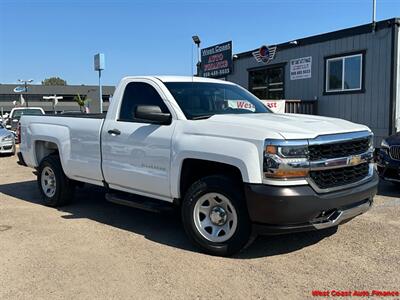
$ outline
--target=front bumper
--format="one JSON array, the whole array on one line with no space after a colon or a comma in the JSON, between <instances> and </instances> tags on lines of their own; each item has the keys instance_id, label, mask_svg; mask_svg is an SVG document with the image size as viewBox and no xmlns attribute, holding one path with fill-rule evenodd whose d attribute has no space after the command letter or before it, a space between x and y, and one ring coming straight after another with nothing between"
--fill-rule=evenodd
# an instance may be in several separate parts
<instances>
[{"instance_id":1,"label":"front bumper","mask_svg":"<svg viewBox=\"0 0 400 300\"><path fill-rule=\"evenodd\" d=\"M10 142L0 142L0 154L13 153L15 146L15 145L12 141Z\"/></svg>"},{"instance_id":2,"label":"front bumper","mask_svg":"<svg viewBox=\"0 0 400 300\"><path fill-rule=\"evenodd\" d=\"M314 230L336 226L368 210L372 204L373 198L377 191L377 187L379 179L375 173L371 180L356 187L329 193L318 194L309 186L287 186L289 187L254 184L245 184L245 190L246 200L250 218L256 231L262 234L278 234Z\"/></svg>"}]
</instances>

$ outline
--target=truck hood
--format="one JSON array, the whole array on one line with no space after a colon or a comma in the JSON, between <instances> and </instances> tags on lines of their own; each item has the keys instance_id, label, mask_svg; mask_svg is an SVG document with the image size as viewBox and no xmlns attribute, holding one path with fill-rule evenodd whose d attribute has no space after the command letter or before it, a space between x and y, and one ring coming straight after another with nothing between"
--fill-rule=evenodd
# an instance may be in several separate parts
<instances>
[{"instance_id":1,"label":"truck hood","mask_svg":"<svg viewBox=\"0 0 400 300\"><path fill-rule=\"evenodd\" d=\"M209 118L208 121L222 124L247 127L250 131L252 129L259 131L265 131L265 133L271 133L273 132L280 135L285 139L311 139L320 135L324 135L360 131L370 131L368 127L366 126L350 122L342 119L309 115L299 114L285 114L265 113L255 114L238 114L234 115L230 114L224 115L215 115Z\"/></svg>"}]
</instances>

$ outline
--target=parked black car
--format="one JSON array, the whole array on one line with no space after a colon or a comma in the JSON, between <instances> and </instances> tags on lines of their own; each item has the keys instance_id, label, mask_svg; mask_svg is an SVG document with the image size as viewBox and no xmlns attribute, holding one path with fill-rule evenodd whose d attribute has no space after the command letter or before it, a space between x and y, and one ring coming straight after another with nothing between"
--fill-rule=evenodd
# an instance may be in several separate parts
<instances>
[{"instance_id":1,"label":"parked black car","mask_svg":"<svg viewBox=\"0 0 400 300\"><path fill-rule=\"evenodd\" d=\"M381 146L377 154L377 166L378 172L381 178L388 181L400 183L400 132L386 138L382 141Z\"/></svg>"}]
</instances>

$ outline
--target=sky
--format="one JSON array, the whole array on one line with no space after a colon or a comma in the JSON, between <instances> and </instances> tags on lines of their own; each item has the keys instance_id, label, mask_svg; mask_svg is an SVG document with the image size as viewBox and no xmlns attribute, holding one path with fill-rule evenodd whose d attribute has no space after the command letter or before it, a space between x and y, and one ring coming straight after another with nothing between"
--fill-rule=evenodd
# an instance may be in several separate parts
<instances>
[{"instance_id":1,"label":"sky","mask_svg":"<svg viewBox=\"0 0 400 300\"><path fill-rule=\"evenodd\" d=\"M262 45L271 45L313 35L369 23L372 15L372 0L189 0L185 1L173 0L79 0L0 0L0 83L16 83L18 79L34 79L34 83L39 84L44 79L55 75L66 80L68 84L97 84L98 76L93 67L93 54L100 52L105 54L106 68L102 74L102 83L108 85L116 85L123 76L132 75L190 75L194 70L196 51L192 41L192 35L199 35L202 42L201 46L206 47L226 41L232 40L234 54L258 48ZM400 16L400 0L377 0L377 21Z\"/></svg>"}]
</instances>

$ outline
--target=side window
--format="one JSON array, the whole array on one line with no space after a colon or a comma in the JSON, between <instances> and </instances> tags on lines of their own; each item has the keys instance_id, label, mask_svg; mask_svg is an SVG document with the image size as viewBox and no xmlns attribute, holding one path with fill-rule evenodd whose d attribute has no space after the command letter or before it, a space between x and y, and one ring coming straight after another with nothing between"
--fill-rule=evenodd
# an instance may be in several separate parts
<instances>
[{"instance_id":1,"label":"side window","mask_svg":"<svg viewBox=\"0 0 400 300\"><path fill-rule=\"evenodd\" d=\"M138 105L155 105L159 106L164 113L168 113L169 111L167 107L157 91L150 85L146 83L140 82L131 82L126 86L122 100L120 111L119 120L122 121L136 121L135 114L135 110Z\"/></svg>"}]
</instances>

